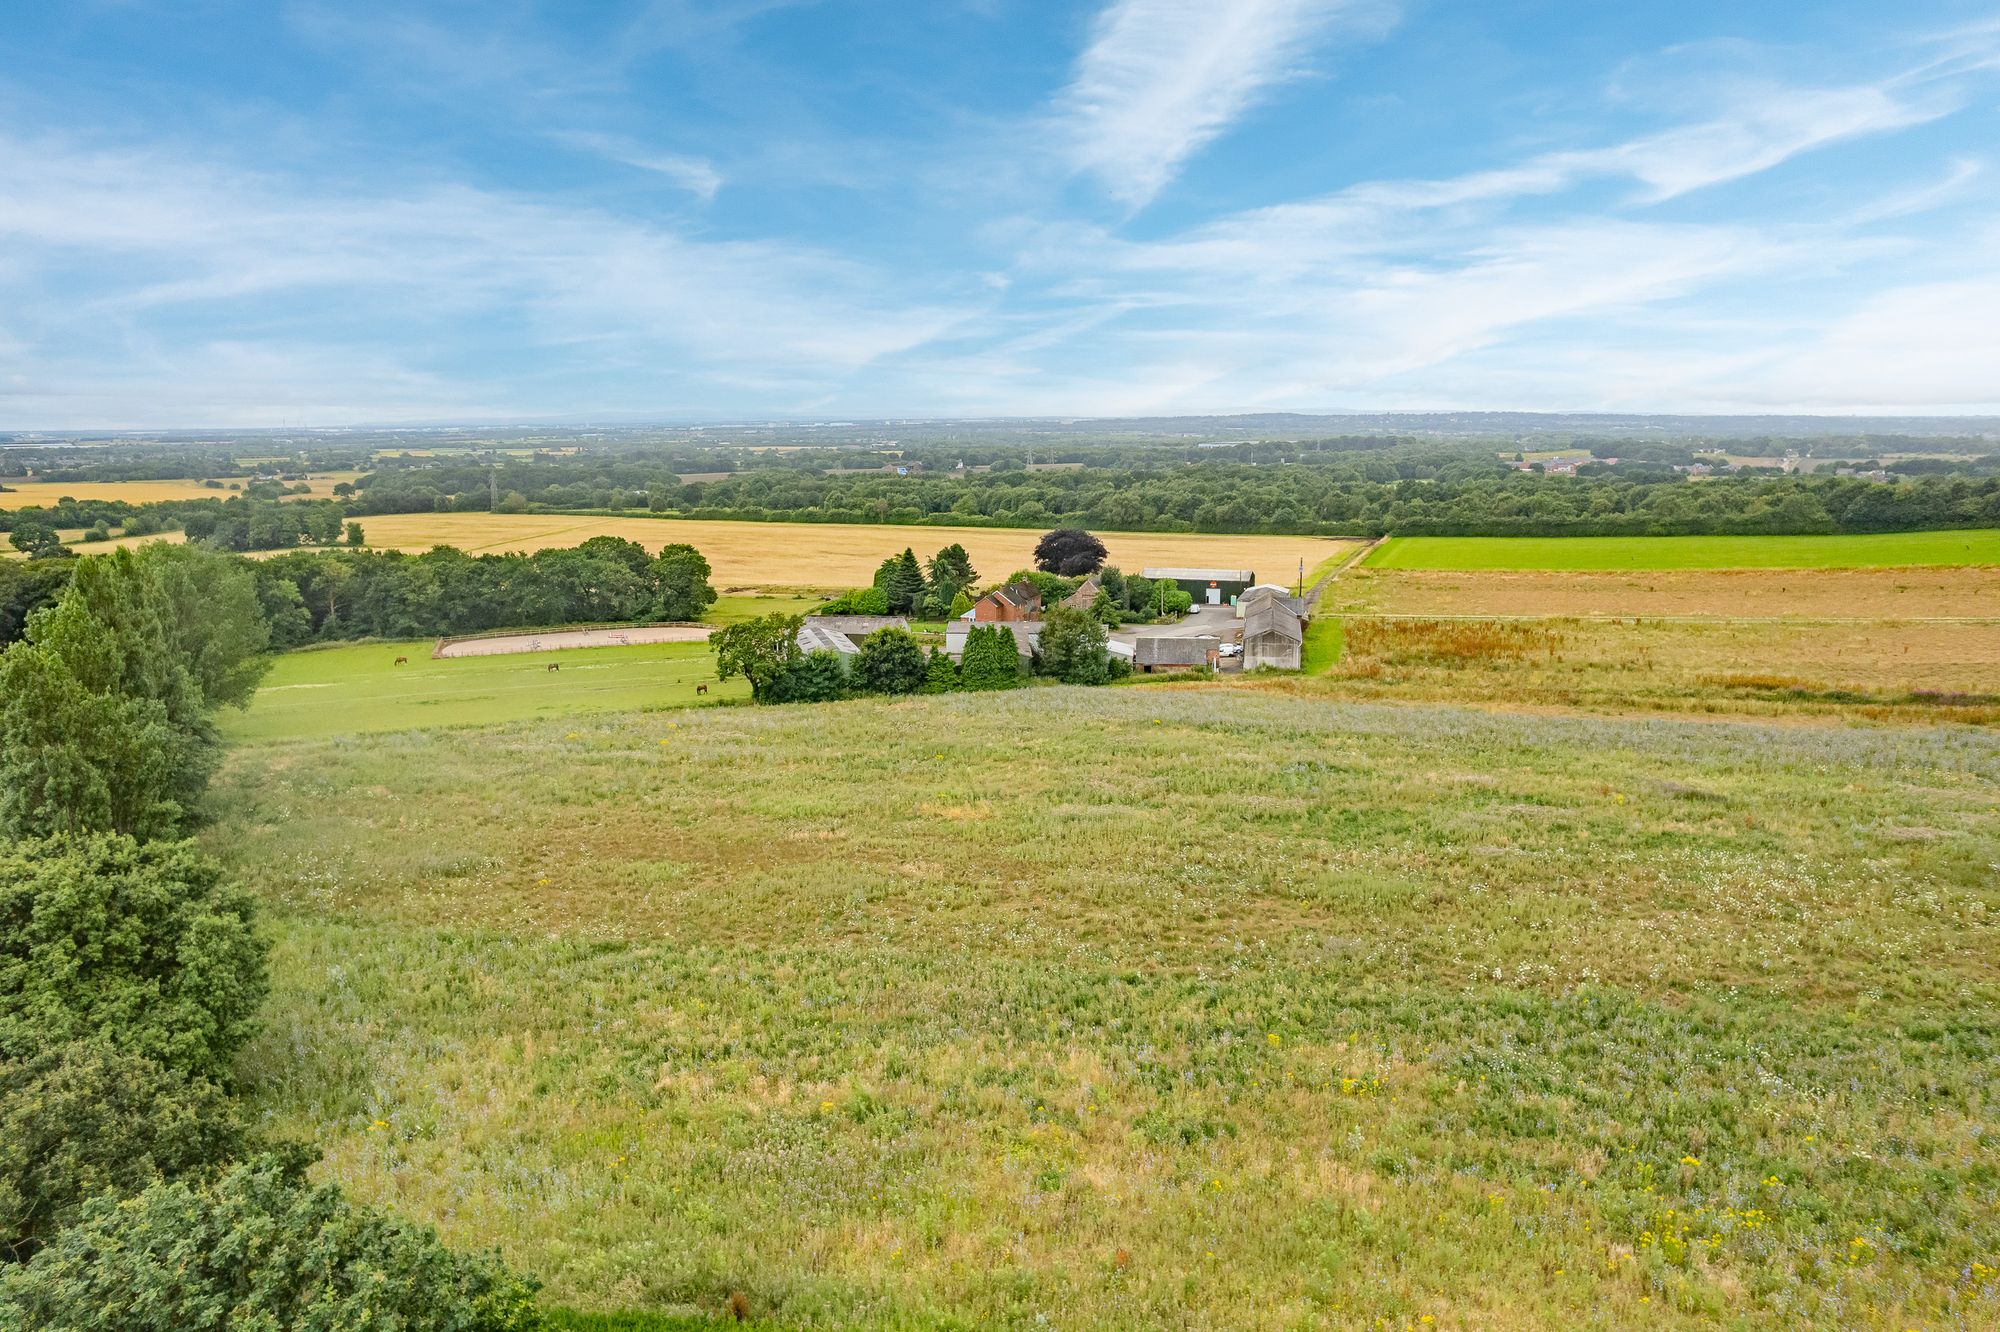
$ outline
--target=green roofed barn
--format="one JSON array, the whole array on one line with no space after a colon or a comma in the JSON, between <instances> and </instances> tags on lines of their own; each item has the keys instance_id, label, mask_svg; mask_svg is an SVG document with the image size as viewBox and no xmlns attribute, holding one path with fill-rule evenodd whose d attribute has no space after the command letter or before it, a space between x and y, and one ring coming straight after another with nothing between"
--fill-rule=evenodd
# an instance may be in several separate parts
<instances>
[{"instance_id":1,"label":"green roofed barn","mask_svg":"<svg viewBox=\"0 0 2000 1332\"><path fill-rule=\"evenodd\" d=\"M1153 581L1168 580L1191 596L1195 604L1233 604L1234 600L1257 581L1254 571L1234 569L1172 568L1148 568L1143 570L1143 577Z\"/></svg>"}]
</instances>

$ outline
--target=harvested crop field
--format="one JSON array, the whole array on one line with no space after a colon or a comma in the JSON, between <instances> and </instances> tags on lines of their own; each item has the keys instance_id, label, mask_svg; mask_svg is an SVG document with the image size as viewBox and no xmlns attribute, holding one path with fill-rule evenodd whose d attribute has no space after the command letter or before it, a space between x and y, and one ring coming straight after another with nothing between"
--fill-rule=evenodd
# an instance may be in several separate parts
<instances>
[{"instance_id":1,"label":"harvested crop field","mask_svg":"<svg viewBox=\"0 0 2000 1332\"><path fill-rule=\"evenodd\" d=\"M1035 530L884 525L768 523L478 513L383 515L359 519L370 547L417 551L448 544L473 554L526 551L575 545L595 535L613 535L637 541L653 551L672 541L694 545L709 560L717 587L842 587L866 584L883 559L910 546L923 559L950 542L963 544L982 580L995 580L1032 564L1032 550L1041 533ZM1248 568L1276 582L1295 578L1301 559L1308 570L1360 543L1323 538L1100 532L1114 565L1132 573L1149 566Z\"/></svg>"},{"instance_id":2,"label":"harvested crop field","mask_svg":"<svg viewBox=\"0 0 2000 1332\"><path fill-rule=\"evenodd\" d=\"M1323 606L1336 611L1433 615L1560 616L1788 617L1873 620L1982 618L2000 620L2000 566L1874 569L1762 570L1662 570L1639 572L1508 571L1442 572L1361 568L1348 571L1330 585Z\"/></svg>"},{"instance_id":3,"label":"harvested crop field","mask_svg":"<svg viewBox=\"0 0 2000 1332\"><path fill-rule=\"evenodd\" d=\"M65 496L80 500L118 500L134 504L190 499L227 499L249 483L245 477L222 478L222 488L207 486L200 479L144 481L59 482L16 479L5 480L6 491L0 491L0 510L51 506ZM357 479L359 472L314 473L305 483L312 487L310 495L283 497L287 499L331 499L335 483Z\"/></svg>"},{"instance_id":4,"label":"harvested crop field","mask_svg":"<svg viewBox=\"0 0 2000 1332\"><path fill-rule=\"evenodd\" d=\"M1490 569L1584 570L1879 567L1939 565L2000 565L2000 529L1850 535L1748 536L1533 537L1393 537L1371 552L1365 562L1370 568L1459 570Z\"/></svg>"}]
</instances>

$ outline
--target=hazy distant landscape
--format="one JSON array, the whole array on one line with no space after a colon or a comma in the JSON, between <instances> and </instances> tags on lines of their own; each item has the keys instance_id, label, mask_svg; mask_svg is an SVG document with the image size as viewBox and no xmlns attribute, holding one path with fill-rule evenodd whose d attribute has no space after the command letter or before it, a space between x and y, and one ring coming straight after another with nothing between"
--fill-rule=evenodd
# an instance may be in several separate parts
<instances>
[{"instance_id":1,"label":"hazy distant landscape","mask_svg":"<svg viewBox=\"0 0 2000 1332\"><path fill-rule=\"evenodd\" d=\"M0 5L0 1332L1627 1332L1987 1332L2000 1327L2000 22L1992 0L1427 7L1394 0L995 0L922 6L789 0L292 0Z\"/></svg>"}]
</instances>

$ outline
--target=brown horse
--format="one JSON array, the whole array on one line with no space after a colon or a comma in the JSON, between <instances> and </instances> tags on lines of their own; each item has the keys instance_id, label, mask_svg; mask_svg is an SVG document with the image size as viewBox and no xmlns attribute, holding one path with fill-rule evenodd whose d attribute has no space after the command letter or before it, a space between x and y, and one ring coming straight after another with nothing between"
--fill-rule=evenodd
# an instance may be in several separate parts
<instances>
[{"instance_id":1,"label":"brown horse","mask_svg":"<svg viewBox=\"0 0 2000 1332\"><path fill-rule=\"evenodd\" d=\"M552 662L548 664L546 669L551 672L555 672L560 670L560 664Z\"/></svg>"},{"instance_id":2,"label":"brown horse","mask_svg":"<svg viewBox=\"0 0 2000 1332\"><path fill-rule=\"evenodd\" d=\"M708 693L708 684L698 684L695 692L699 695L704 695Z\"/></svg>"},{"instance_id":3,"label":"brown horse","mask_svg":"<svg viewBox=\"0 0 2000 1332\"><path fill-rule=\"evenodd\" d=\"M394 664L398 666L404 665L408 663L408 658L405 656L399 656L395 658Z\"/></svg>"}]
</instances>

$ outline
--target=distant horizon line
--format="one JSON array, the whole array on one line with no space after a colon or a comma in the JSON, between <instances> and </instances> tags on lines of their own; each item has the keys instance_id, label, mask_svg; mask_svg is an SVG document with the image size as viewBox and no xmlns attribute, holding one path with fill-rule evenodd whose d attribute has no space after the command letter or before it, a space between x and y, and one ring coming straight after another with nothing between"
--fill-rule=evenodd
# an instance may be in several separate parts
<instances>
[{"instance_id":1,"label":"distant horizon line","mask_svg":"<svg viewBox=\"0 0 2000 1332\"><path fill-rule=\"evenodd\" d=\"M1382 422L1453 419L1637 422L1822 422L1847 424L1921 422L1935 428L1950 424L2000 429L2000 412L1672 412L1459 408L1375 410L1331 408L1318 411L1241 411L1099 414L1062 413L998 414L895 413L865 416L800 415L432 418L335 423L53 426L0 426L0 435L17 437L166 436L226 433L263 435L355 433L373 431L445 432L466 430L813 429L952 424L1026 424L1081 425L1116 422L1157 423L1213 421Z\"/></svg>"}]
</instances>

